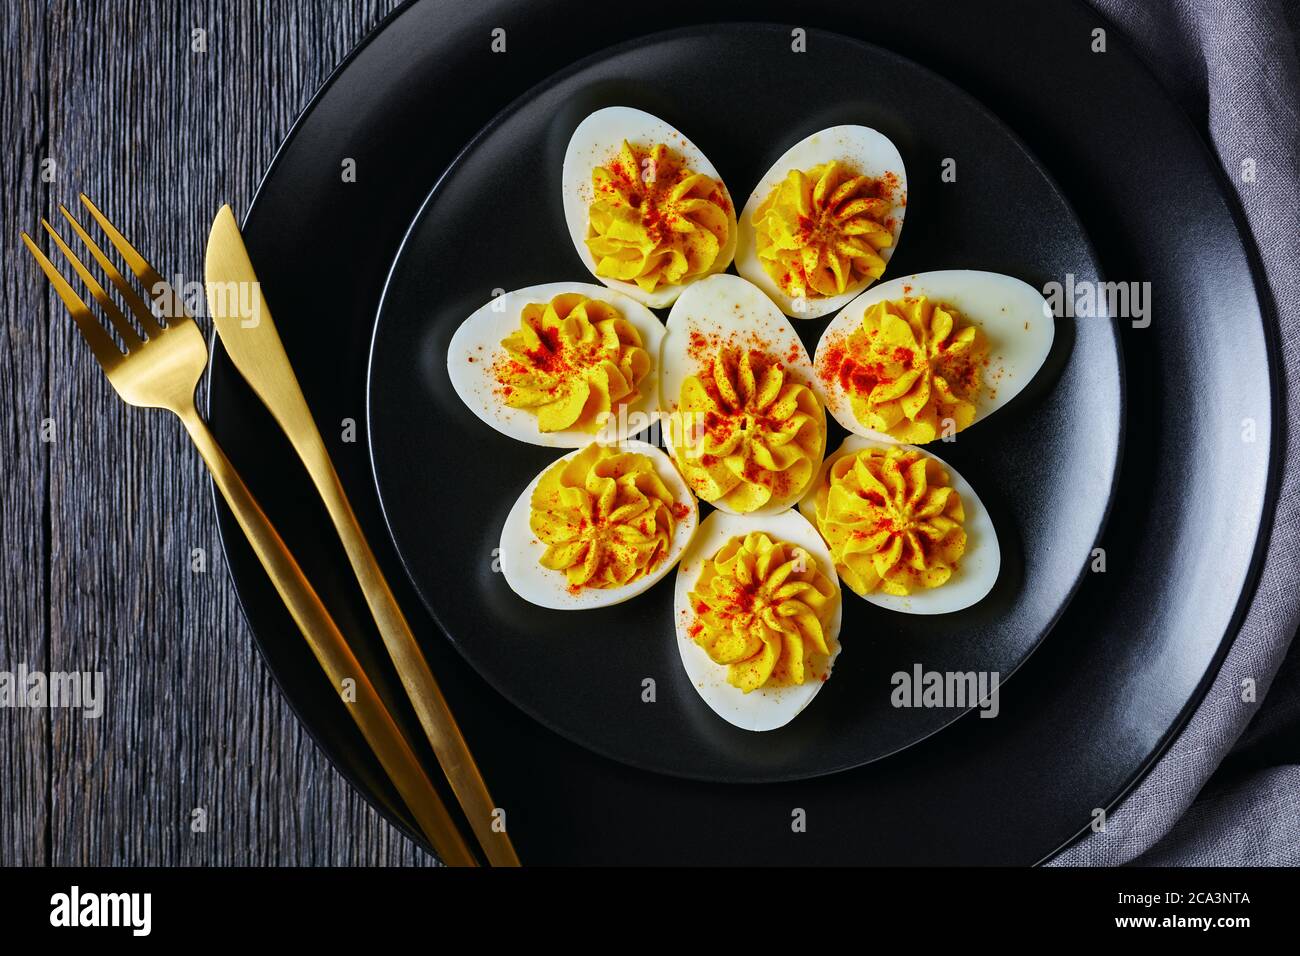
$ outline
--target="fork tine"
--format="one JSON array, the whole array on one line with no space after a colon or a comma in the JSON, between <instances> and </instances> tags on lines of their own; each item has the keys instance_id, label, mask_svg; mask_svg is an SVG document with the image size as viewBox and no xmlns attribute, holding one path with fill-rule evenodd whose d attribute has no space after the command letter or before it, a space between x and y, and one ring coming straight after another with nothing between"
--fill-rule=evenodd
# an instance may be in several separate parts
<instances>
[{"instance_id":1,"label":"fork tine","mask_svg":"<svg viewBox=\"0 0 1300 956\"><path fill-rule=\"evenodd\" d=\"M41 219L42 224L60 250L109 318L121 337L128 353L141 347L143 343L139 335L99 283L47 220Z\"/></svg>"},{"instance_id":2,"label":"fork tine","mask_svg":"<svg viewBox=\"0 0 1300 956\"><path fill-rule=\"evenodd\" d=\"M80 193L79 198L133 272L152 296L153 290L162 284L170 291L170 300L167 313L169 317L188 317L189 314L181 298L162 277L107 218L90 199L86 194Z\"/></svg>"},{"instance_id":3,"label":"fork tine","mask_svg":"<svg viewBox=\"0 0 1300 956\"><path fill-rule=\"evenodd\" d=\"M22 232L21 238L70 312L80 332L105 371L113 371L125 358L119 348L86 305L50 260L41 250L26 232Z\"/></svg>"},{"instance_id":4,"label":"fork tine","mask_svg":"<svg viewBox=\"0 0 1300 956\"><path fill-rule=\"evenodd\" d=\"M63 204L59 204L59 210L105 272L110 280L122 295L128 306L144 330L146 336L151 339L161 334L162 330L149 307L111 261Z\"/></svg>"}]
</instances>

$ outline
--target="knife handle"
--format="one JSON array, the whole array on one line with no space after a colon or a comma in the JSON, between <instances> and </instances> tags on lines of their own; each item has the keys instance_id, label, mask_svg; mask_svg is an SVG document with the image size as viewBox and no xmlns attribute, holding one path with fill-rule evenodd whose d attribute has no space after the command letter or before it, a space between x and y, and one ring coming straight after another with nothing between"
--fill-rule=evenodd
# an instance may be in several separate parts
<instances>
[{"instance_id":1,"label":"knife handle","mask_svg":"<svg viewBox=\"0 0 1300 956\"><path fill-rule=\"evenodd\" d=\"M335 691L341 693L347 679L355 683L355 699L345 706L441 859L448 865L477 866L477 862L417 758L305 575L192 404L190 408L178 413L220 491Z\"/></svg>"},{"instance_id":2,"label":"knife handle","mask_svg":"<svg viewBox=\"0 0 1300 956\"><path fill-rule=\"evenodd\" d=\"M428 739L481 846L493 866L520 866L520 861L505 829L497 827L498 814L486 785L451 710L436 681L364 535L305 402L301 411L312 428L287 432L320 495L341 540L374 619Z\"/></svg>"}]
</instances>

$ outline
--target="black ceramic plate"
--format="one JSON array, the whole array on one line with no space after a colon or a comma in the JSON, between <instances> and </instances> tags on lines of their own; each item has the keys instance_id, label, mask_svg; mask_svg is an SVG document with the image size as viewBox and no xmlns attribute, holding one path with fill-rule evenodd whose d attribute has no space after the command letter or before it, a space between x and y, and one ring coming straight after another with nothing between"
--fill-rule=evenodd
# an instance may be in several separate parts
<instances>
[{"instance_id":1,"label":"black ceramic plate","mask_svg":"<svg viewBox=\"0 0 1300 956\"><path fill-rule=\"evenodd\" d=\"M1112 28L1075 0L848 5L822 0L798 5L750 0L742 17L817 27L871 41L935 70L993 110L1041 160L1074 206L1108 279L1151 281L1156 307L1150 329L1121 328L1128 394L1119 484L1105 535L1107 573L1089 574L1052 633L1005 689L998 719L967 718L886 760L814 780L758 785L702 783L646 772L601 757L544 728L492 690L427 617L386 540L364 443L341 440L343 419L364 420L366 367L374 313L406 226L443 170L491 117L527 90L585 57L642 34L729 17L732 5L702 3L625 19L577 1L456 3L422 0L404 7L351 56L309 108L278 155L244 224L248 245L287 348L346 486L485 772L525 862L726 862L1033 863L1087 827L1093 808L1111 806L1140 775L1202 694L1253 590L1256 548L1272 495L1273 363L1250 253L1217 167L1194 130ZM393 679L340 549L293 453L217 347L208 408L217 435L319 587L341 625L389 688ZM397 824L410 822L225 509L218 505L227 559L263 656L293 707L335 765ZM357 160L357 182L340 182L340 157ZM808 811L807 832L790 832L792 807ZM1094 29L1108 29L1107 53L1091 52ZM495 29L506 29L508 53L491 52ZM420 735L408 708L398 715L414 739ZM1255 442L1241 441L1247 418L1255 425Z\"/></svg>"},{"instance_id":2,"label":"black ceramic plate","mask_svg":"<svg viewBox=\"0 0 1300 956\"><path fill-rule=\"evenodd\" d=\"M938 450L973 484L993 516L1004 555L995 591L973 608L937 617L891 613L845 593L842 653L832 678L801 716L777 731L756 735L723 722L699 697L681 665L673 623L673 576L632 602L581 613L539 609L513 594L493 562L505 516L528 481L564 452L517 442L486 427L459 401L447 373L448 342L459 324L497 289L590 278L567 237L560 201L561 163L572 131L592 111L610 105L639 106L686 132L714 163L738 204L785 149L818 129L849 122L880 129L898 146L910 172L907 223L885 278L936 269L975 268L1016 276L1036 286L1072 273L1079 283L1096 282L1099 272L1079 223L1043 170L1006 128L959 89L906 59L858 41L814 30L807 38L817 56L792 53L789 27L750 25L704 26L646 38L594 56L525 95L492 121L453 163L420 211L397 257L380 306L371 359L368 425L379 493L399 553L427 608L464 656L495 688L543 723L582 744L635 766L701 779L753 782L813 776L864 764L931 735L967 709L894 708L892 675L922 663L927 671L1011 674L1046 635L1078 584L1100 534L1117 468L1121 414L1119 343L1109 319L1062 320L1046 367L1012 405ZM829 318L795 323L811 355ZM656 705L647 707L641 690L647 677L656 681ZM940 181L947 157L955 159L956 182ZM829 448L837 448L845 433L832 421Z\"/></svg>"}]
</instances>

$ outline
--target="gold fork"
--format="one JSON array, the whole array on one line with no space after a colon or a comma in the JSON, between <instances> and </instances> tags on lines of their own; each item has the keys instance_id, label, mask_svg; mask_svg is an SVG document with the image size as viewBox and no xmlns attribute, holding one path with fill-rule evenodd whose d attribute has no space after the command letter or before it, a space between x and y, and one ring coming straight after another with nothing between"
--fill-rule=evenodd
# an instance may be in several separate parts
<instances>
[{"instance_id":1,"label":"gold fork","mask_svg":"<svg viewBox=\"0 0 1300 956\"><path fill-rule=\"evenodd\" d=\"M478 865L476 860L416 756L306 577L199 415L193 395L208 361L203 335L177 295L169 290L166 323L159 321L135 290L66 208L60 204L59 210L121 295L144 334L140 334L51 224L42 218L43 227L109 319L125 349L125 353L61 273L25 232L21 237L73 317L80 332L120 397L130 405L168 409L180 418L254 550L334 688L341 694L351 680L356 699L347 704L350 713L436 852L449 865ZM158 276L84 194L81 199L125 260L143 263L151 276Z\"/></svg>"}]
</instances>

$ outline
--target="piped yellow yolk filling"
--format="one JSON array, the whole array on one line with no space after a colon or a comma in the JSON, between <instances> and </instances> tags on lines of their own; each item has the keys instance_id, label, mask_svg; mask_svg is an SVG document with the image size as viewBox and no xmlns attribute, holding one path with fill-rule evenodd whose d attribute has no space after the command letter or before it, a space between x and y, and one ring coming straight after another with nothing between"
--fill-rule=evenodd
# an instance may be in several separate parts
<instances>
[{"instance_id":1,"label":"piped yellow yolk filling","mask_svg":"<svg viewBox=\"0 0 1300 956\"><path fill-rule=\"evenodd\" d=\"M915 590L939 587L949 580L966 547L965 516L959 494L949 485L949 475L937 461L911 449L866 449L834 460L814 498L817 525L829 547L841 579L860 596L879 590L891 595L906 595Z\"/></svg>"},{"instance_id":2,"label":"piped yellow yolk filling","mask_svg":"<svg viewBox=\"0 0 1300 956\"><path fill-rule=\"evenodd\" d=\"M989 342L981 330L965 321L956 310L923 297L878 303L866 311L861 328L854 330L840 349L832 349L832 370L849 396L853 413L864 426L908 443L925 443L968 427L976 416L982 369L988 362Z\"/></svg>"},{"instance_id":3,"label":"piped yellow yolk filling","mask_svg":"<svg viewBox=\"0 0 1300 956\"><path fill-rule=\"evenodd\" d=\"M804 549L771 538L760 531L729 540L704 566L694 589L688 595L696 618L688 631L695 642L707 652L712 662L728 666L727 682L747 693L761 687L798 685L824 676L833 640L829 631L839 594L834 583L818 570L815 560Z\"/></svg>"},{"instance_id":4,"label":"piped yellow yolk filling","mask_svg":"<svg viewBox=\"0 0 1300 956\"><path fill-rule=\"evenodd\" d=\"M519 328L500 342L505 352L493 366L501 397L507 406L535 411L539 431L546 433L571 429L595 433L607 422L613 409L622 404L633 404L640 396L638 387L651 368L651 360L636 329L611 305L573 293L565 293L545 304L530 303L523 308Z\"/></svg>"},{"instance_id":5,"label":"piped yellow yolk filling","mask_svg":"<svg viewBox=\"0 0 1300 956\"><path fill-rule=\"evenodd\" d=\"M740 513L748 513L773 502L786 502L802 494L821 461L825 443L825 418L818 400L809 388L792 379L781 362L763 351L723 346L702 373L688 377L683 383L673 439L676 458L688 483L703 501L724 503Z\"/></svg>"},{"instance_id":6,"label":"piped yellow yolk filling","mask_svg":"<svg viewBox=\"0 0 1300 956\"><path fill-rule=\"evenodd\" d=\"M616 158L592 171L593 199L589 207L589 226L585 243L596 263L596 275L634 283L648 293L662 286L679 284L725 267L719 258L735 227L734 212L721 182L689 169L679 155L661 143L645 149L624 142Z\"/></svg>"},{"instance_id":7,"label":"piped yellow yolk filling","mask_svg":"<svg viewBox=\"0 0 1300 956\"><path fill-rule=\"evenodd\" d=\"M619 587L633 582L656 568L668 556L676 523L675 497L656 472L651 459L642 454L621 452L612 447L594 444L572 458L558 462L544 473L531 497L530 528L547 547L539 562L546 568L565 572L570 589Z\"/></svg>"},{"instance_id":8,"label":"piped yellow yolk filling","mask_svg":"<svg viewBox=\"0 0 1300 956\"><path fill-rule=\"evenodd\" d=\"M755 211L752 218L756 233L756 250L762 268L787 296L809 299L835 296L880 277L886 265L879 251L893 244L892 228L886 222L893 204L888 183L860 175L840 162L833 161L805 171L792 170Z\"/></svg>"}]
</instances>

